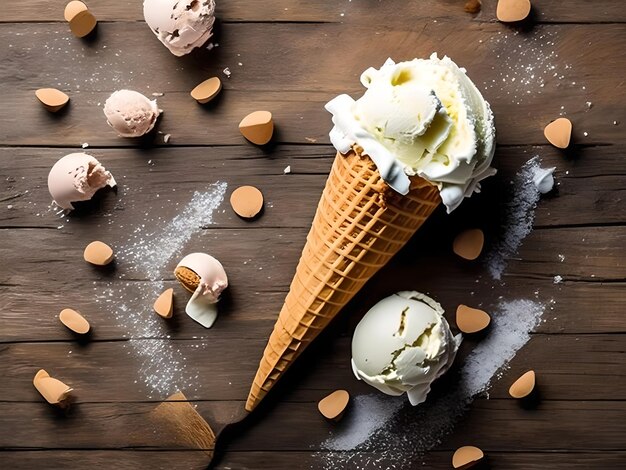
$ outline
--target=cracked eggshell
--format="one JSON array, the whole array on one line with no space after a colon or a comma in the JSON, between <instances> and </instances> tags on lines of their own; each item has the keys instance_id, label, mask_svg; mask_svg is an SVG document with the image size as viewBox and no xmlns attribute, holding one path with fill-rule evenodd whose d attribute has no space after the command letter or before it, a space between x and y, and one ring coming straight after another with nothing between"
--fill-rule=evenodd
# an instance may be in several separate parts
<instances>
[{"instance_id":1,"label":"cracked eggshell","mask_svg":"<svg viewBox=\"0 0 626 470\"><path fill-rule=\"evenodd\" d=\"M193 319L208 329L212 326L217 316L217 303L222 292L228 285L227 275L221 263L215 258L205 253L193 253L184 257L178 264L174 274L184 287L194 293L185 308L186 313Z\"/></svg>"},{"instance_id":2,"label":"cracked eggshell","mask_svg":"<svg viewBox=\"0 0 626 470\"><path fill-rule=\"evenodd\" d=\"M85 153L72 153L58 160L52 168L48 176L48 188L54 202L60 207L67 210L74 209L72 203L91 199L96 192L106 186L115 187L116 183L111 173L94 157Z\"/></svg>"},{"instance_id":3,"label":"cracked eggshell","mask_svg":"<svg viewBox=\"0 0 626 470\"><path fill-rule=\"evenodd\" d=\"M202 46L212 35L212 30L215 19L215 0L144 0L143 9L145 21L157 37L174 55L179 57L190 53L194 48Z\"/></svg>"},{"instance_id":4,"label":"cracked eggshell","mask_svg":"<svg viewBox=\"0 0 626 470\"><path fill-rule=\"evenodd\" d=\"M106 101L103 110L109 125L122 137L139 137L145 135L153 129L161 112L158 108L156 100L150 100L140 93L132 90L117 90Z\"/></svg>"}]
</instances>

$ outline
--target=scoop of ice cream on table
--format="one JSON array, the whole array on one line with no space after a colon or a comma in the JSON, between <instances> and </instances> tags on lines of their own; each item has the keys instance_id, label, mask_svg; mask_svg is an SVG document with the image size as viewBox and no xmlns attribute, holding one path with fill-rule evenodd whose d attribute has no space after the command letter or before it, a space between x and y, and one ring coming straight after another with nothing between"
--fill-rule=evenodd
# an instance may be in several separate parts
<instances>
[{"instance_id":1,"label":"scoop of ice cream on table","mask_svg":"<svg viewBox=\"0 0 626 470\"><path fill-rule=\"evenodd\" d=\"M97 191L107 186L114 187L116 182L111 173L94 157L85 153L73 153L63 157L54 164L48 175L48 188L54 202L63 209L70 210L75 209L71 203L90 200Z\"/></svg>"},{"instance_id":2,"label":"scoop of ice cream on table","mask_svg":"<svg viewBox=\"0 0 626 470\"><path fill-rule=\"evenodd\" d=\"M454 337L446 320L441 305L430 298L417 292L399 292L380 301L369 310L357 326L352 339L352 368L357 379L362 380L386 394L396 396L406 393L412 406L425 401L433 382L447 371L453 362L461 340L461 334Z\"/></svg>"},{"instance_id":3,"label":"scoop of ice cream on table","mask_svg":"<svg viewBox=\"0 0 626 470\"><path fill-rule=\"evenodd\" d=\"M139 137L145 135L153 129L160 114L156 100L151 100L138 92L130 90L118 90L111 95L106 101L104 107L104 112L108 124L122 137Z\"/></svg>"},{"instance_id":4,"label":"scoop of ice cream on table","mask_svg":"<svg viewBox=\"0 0 626 470\"><path fill-rule=\"evenodd\" d=\"M145 21L160 41L176 56L182 56L188 54L195 48L202 46L212 35L212 30L215 19L215 0L144 0L143 7Z\"/></svg>"},{"instance_id":5,"label":"scoop of ice cream on table","mask_svg":"<svg viewBox=\"0 0 626 470\"><path fill-rule=\"evenodd\" d=\"M228 282L226 273L221 263L213 257L205 253L193 253L184 257L178 264L175 270L175 276L187 291L192 292L192 296L188 302L185 311L190 317L205 327L210 329L217 317L217 303L223 290L227 288Z\"/></svg>"},{"instance_id":6,"label":"scoop of ice cream on table","mask_svg":"<svg viewBox=\"0 0 626 470\"><path fill-rule=\"evenodd\" d=\"M263 355L247 400L246 409L252 411L302 352L378 270L397 253L442 202L452 211L468 196L480 189L480 181L496 172L490 165L496 147L494 121L489 105L463 70L447 57L440 59L434 53L430 58L398 63L389 60L378 70L371 68L362 73L361 82L368 90L356 101L347 95L340 95L325 106L333 115L334 128L329 134L337 152L290 288ZM396 364L403 377L384 377L388 371L363 371L383 388L400 393L411 390L412 401L417 402L427 391L431 379L440 373L413 370L404 362ZM432 356L442 371L454 348L441 321L439 328L447 345L444 352L436 350L433 336L432 351L418 348L407 349L405 360L416 360L418 353ZM397 328L397 321L388 328Z\"/></svg>"}]
</instances>

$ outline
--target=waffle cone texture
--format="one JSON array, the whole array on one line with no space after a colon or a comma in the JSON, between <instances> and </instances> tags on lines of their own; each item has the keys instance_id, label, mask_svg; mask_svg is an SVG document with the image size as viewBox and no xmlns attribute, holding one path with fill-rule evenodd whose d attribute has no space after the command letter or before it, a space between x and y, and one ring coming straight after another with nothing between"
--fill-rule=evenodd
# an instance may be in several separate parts
<instances>
[{"instance_id":1,"label":"waffle cone texture","mask_svg":"<svg viewBox=\"0 0 626 470\"><path fill-rule=\"evenodd\" d=\"M370 157L352 151L346 155L337 153L321 198L289 291L264 352L246 403L246 410L252 411L294 361L375 273L387 263L406 243L441 202L438 188L420 177L413 177L410 192L404 196L394 192L382 179Z\"/></svg>"}]
</instances>

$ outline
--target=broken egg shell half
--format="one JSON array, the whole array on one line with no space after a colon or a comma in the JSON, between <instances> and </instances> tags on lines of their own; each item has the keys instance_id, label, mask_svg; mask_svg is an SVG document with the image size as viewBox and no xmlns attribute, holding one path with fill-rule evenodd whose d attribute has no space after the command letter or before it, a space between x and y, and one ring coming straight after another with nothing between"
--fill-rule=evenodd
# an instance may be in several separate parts
<instances>
[{"instance_id":1,"label":"broken egg shell half","mask_svg":"<svg viewBox=\"0 0 626 470\"><path fill-rule=\"evenodd\" d=\"M175 270L175 275L184 288L193 293L185 308L186 313L193 319L205 327L210 328L217 317L217 303L222 292L228 285L227 275L221 263L213 257L205 253L193 253L184 257L178 264Z\"/></svg>"},{"instance_id":2,"label":"broken egg shell half","mask_svg":"<svg viewBox=\"0 0 626 470\"><path fill-rule=\"evenodd\" d=\"M457 449L454 454L452 458L452 465L454 469L469 469L480 461L484 458L484 454L482 450L477 447L473 446L464 446Z\"/></svg>"},{"instance_id":3,"label":"broken egg shell half","mask_svg":"<svg viewBox=\"0 0 626 470\"><path fill-rule=\"evenodd\" d=\"M218 95L222 88L222 83L218 77L213 77L204 81L198 85L192 90L190 94L197 102L201 104L205 104L214 99Z\"/></svg>"},{"instance_id":4,"label":"broken egg shell half","mask_svg":"<svg viewBox=\"0 0 626 470\"><path fill-rule=\"evenodd\" d=\"M82 38L88 36L95 28L97 24L97 21L94 15L88 10L84 10L77 13L69 22L71 32L78 38Z\"/></svg>"},{"instance_id":5,"label":"broken egg shell half","mask_svg":"<svg viewBox=\"0 0 626 470\"><path fill-rule=\"evenodd\" d=\"M64 10L64 16L65 20L69 22L80 12L88 10L86 4L81 1L75 0L69 2L66 6Z\"/></svg>"},{"instance_id":6,"label":"broken egg shell half","mask_svg":"<svg viewBox=\"0 0 626 470\"><path fill-rule=\"evenodd\" d=\"M264 200L262 192L257 188L253 186L241 186L231 193L230 202L234 212L242 218L251 219L257 216L260 212L263 206L263 200Z\"/></svg>"},{"instance_id":7,"label":"broken egg shell half","mask_svg":"<svg viewBox=\"0 0 626 470\"><path fill-rule=\"evenodd\" d=\"M464 259L471 261L479 257L482 251L484 244L484 233L479 229L469 229L471 230L466 230L457 235L453 243L453 250L455 254Z\"/></svg>"},{"instance_id":8,"label":"broken egg shell half","mask_svg":"<svg viewBox=\"0 0 626 470\"><path fill-rule=\"evenodd\" d=\"M514 398L519 399L526 397L531 394L535 387L536 382L536 378L534 370L530 370L518 378L511 386L509 390L510 396Z\"/></svg>"},{"instance_id":9,"label":"broken egg shell half","mask_svg":"<svg viewBox=\"0 0 626 470\"><path fill-rule=\"evenodd\" d=\"M160 316L164 318L171 318L173 313L173 288L169 288L159 295L153 306L154 311Z\"/></svg>"},{"instance_id":10,"label":"broken egg shell half","mask_svg":"<svg viewBox=\"0 0 626 470\"><path fill-rule=\"evenodd\" d=\"M36 374L33 380L33 384L38 391L46 400L49 404L59 404L65 400L66 400L69 394L72 390L72 388L57 379L50 377L48 373L45 370L41 369Z\"/></svg>"},{"instance_id":11,"label":"broken egg shell half","mask_svg":"<svg viewBox=\"0 0 626 470\"><path fill-rule=\"evenodd\" d=\"M346 390L336 390L321 400L318 404L318 409L325 418L336 421L341 418L349 402L350 396Z\"/></svg>"},{"instance_id":12,"label":"broken egg shell half","mask_svg":"<svg viewBox=\"0 0 626 470\"><path fill-rule=\"evenodd\" d=\"M572 124L569 119L562 117L553 121L544 128L544 135L548 141L550 143L554 146L561 149L566 149L570 144L572 129Z\"/></svg>"},{"instance_id":13,"label":"broken egg shell half","mask_svg":"<svg viewBox=\"0 0 626 470\"><path fill-rule=\"evenodd\" d=\"M116 182L110 172L106 170L96 158L85 153L73 153L63 157L54 164L48 176L48 188L54 202L60 207L67 210L73 210L72 202L85 201L90 200L97 191L107 186L116 187Z\"/></svg>"},{"instance_id":14,"label":"broken egg shell half","mask_svg":"<svg viewBox=\"0 0 626 470\"><path fill-rule=\"evenodd\" d=\"M499 0L497 5L496 14L499 21L504 22L516 22L524 20L529 15L531 8L531 4L529 0Z\"/></svg>"},{"instance_id":15,"label":"broken egg shell half","mask_svg":"<svg viewBox=\"0 0 626 470\"><path fill-rule=\"evenodd\" d=\"M491 321L490 316L482 310L476 309L462 304L457 307L456 314L456 323L458 328L464 333L471 334L479 332L488 327Z\"/></svg>"},{"instance_id":16,"label":"broken egg shell half","mask_svg":"<svg viewBox=\"0 0 626 470\"><path fill-rule=\"evenodd\" d=\"M272 113L268 111L256 111L243 118L239 125L239 130L244 137L251 142L257 145L266 145L271 139L273 134L274 128L272 117Z\"/></svg>"},{"instance_id":17,"label":"broken egg shell half","mask_svg":"<svg viewBox=\"0 0 626 470\"><path fill-rule=\"evenodd\" d=\"M79 312L72 309L66 308L61 311L59 315L59 319L64 326L76 333L80 334L84 334L88 333L90 329L90 325L88 322Z\"/></svg>"},{"instance_id":18,"label":"broken egg shell half","mask_svg":"<svg viewBox=\"0 0 626 470\"><path fill-rule=\"evenodd\" d=\"M63 108L69 101L69 96L63 92L59 90L52 88L44 88L36 90L35 94L38 99L48 111L53 112L57 112Z\"/></svg>"},{"instance_id":19,"label":"broken egg shell half","mask_svg":"<svg viewBox=\"0 0 626 470\"><path fill-rule=\"evenodd\" d=\"M104 266L108 264L113 260L114 256L112 248L103 242L99 241L92 241L85 249L83 255L85 261L91 264L99 266Z\"/></svg>"}]
</instances>

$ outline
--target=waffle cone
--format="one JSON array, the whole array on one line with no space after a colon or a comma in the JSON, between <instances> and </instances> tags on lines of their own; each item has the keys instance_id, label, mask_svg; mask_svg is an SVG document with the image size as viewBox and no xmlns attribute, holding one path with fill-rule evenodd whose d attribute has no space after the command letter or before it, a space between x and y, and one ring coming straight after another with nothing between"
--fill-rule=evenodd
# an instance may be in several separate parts
<instances>
[{"instance_id":1,"label":"waffle cone","mask_svg":"<svg viewBox=\"0 0 626 470\"><path fill-rule=\"evenodd\" d=\"M337 154L321 198L289 291L266 347L247 400L246 409L252 411L292 363L375 273L399 251L441 202L438 189L422 178L413 177L410 192L404 196L394 192L382 179L371 158L351 152L346 155Z\"/></svg>"}]
</instances>

